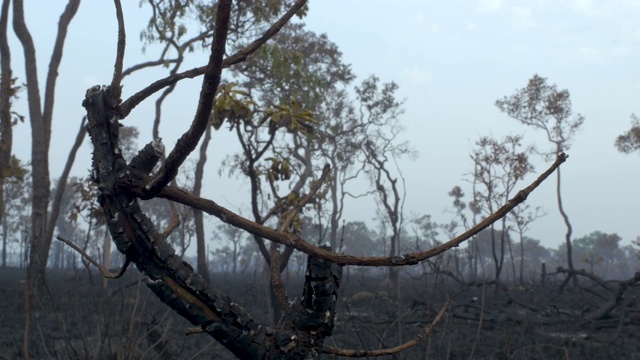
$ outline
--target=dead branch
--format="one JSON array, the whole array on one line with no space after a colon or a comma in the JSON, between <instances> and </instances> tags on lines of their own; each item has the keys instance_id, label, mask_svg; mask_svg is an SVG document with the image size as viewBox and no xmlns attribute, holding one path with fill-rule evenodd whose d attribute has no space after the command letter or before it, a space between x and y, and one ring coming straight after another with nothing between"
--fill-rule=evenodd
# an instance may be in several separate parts
<instances>
[{"instance_id":1,"label":"dead branch","mask_svg":"<svg viewBox=\"0 0 640 360\"><path fill-rule=\"evenodd\" d=\"M448 298L447 300L431 323L419 334L413 339L401 345L389 349L373 350L361 350L339 349L327 346L324 346L322 350L324 353L341 356L350 357L368 357L392 355L411 348L415 346L425 339L432 332L436 325L440 322L451 302Z\"/></svg>"},{"instance_id":2,"label":"dead branch","mask_svg":"<svg viewBox=\"0 0 640 360\"><path fill-rule=\"evenodd\" d=\"M580 275L588 278L599 285L603 288L612 292L616 290L606 284L604 280L597 276L582 269L579 270L565 269L562 267L557 267L557 273L565 273L572 276L576 276Z\"/></svg>"},{"instance_id":3,"label":"dead branch","mask_svg":"<svg viewBox=\"0 0 640 360\"><path fill-rule=\"evenodd\" d=\"M160 59L156 60L148 61L131 66L122 72L122 78L132 74L133 72L147 68L152 67L158 66L162 66L166 64L174 64L178 62L178 59Z\"/></svg>"},{"instance_id":4,"label":"dead branch","mask_svg":"<svg viewBox=\"0 0 640 360\"><path fill-rule=\"evenodd\" d=\"M595 311L589 314L585 318L586 320L591 322L602 319L605 317L622 303L624 299L624 294L628 286L630 286L640 282L640 272L636 272L634 276L630 279L623 281L618 284L617 290L613 297L599 308Z\"/></svg>"},{"instance_id":5,"label":"dead branch","mask_svg":"<svg viewBox=\"0 0 640 360\"><path fill-rule=\"evenodd\" d=\"M518 205L526 200L529 194L534 190L546 179L563 163L567 160L568 155L561 153L553 164L533 182L528 186L520 191L502 207L488 216L481 222L464 233L447 242L429 250L410 253L400 256L383 256L361 257L335 253L331 251L325 250L311 244L295 234L284 233L256 223L237 214L219 205L213 201L194 196L180 189L168 186L161 190L158 196L187 205L206 212L235 227L240 228L254 235L292 247L307 254L317 256L344 265L377 266L396 266L413 265L444 252L462 243L497 221Z\"/></svg>"},{"instance_id":6,"label":"dead branch","mask_svg":"<svg viewBox=\"0 0 640 360\"><path fill-rule=\"evenodd\" d=\"M110 271L104 266L71 241L60 236L58 236L55 238L66 244L72 248L97 268L105 278L114 279L120 278L124 274L130 263L129 259L125 257L125 262L121 269L116 273Z\"/></svg>"}]
</instances>

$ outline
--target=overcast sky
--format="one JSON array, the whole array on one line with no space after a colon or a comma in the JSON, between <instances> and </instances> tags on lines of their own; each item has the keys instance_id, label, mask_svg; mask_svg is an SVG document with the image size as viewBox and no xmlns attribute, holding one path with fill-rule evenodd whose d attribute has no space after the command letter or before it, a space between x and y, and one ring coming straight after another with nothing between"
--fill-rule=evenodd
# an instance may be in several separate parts
<instances>
[{"instance_id":1,"label":"overcast sky","mask_svg":"<svg viewBox=\"0 0 640 360\"><path fill-rule=\"evenodd\" d=\"M327 34L338 46L360 80L374 73L384 81L396 81L406 102L402 122L406 128L404 136L420 153L418 160L401 162L407 189L406 216L428 214L437 222L447 222L451 219L448 191L457 184L469 192L465 179L472 168L469 153L478 137L523 134L526 142L545 149L544 137L534 130L525 128L499 112L493 103L523 86L536 73L570 92L574 113L581 113L586 119L582 131L577 134L562 173L565 208L573 223L575 237L583 236L593 231L616 232L627 242L640 234L640 185L640 156L619 154L613 146L616 136L629 129L631 112L639 113L640 73L637 66L640 44L640 1L439 1L317 0L311 2L306 22L311 30ZM60 72L55 105L51 159L52 178L58 177L84 111L80 104L87 87L110 82L115 49L116 26L112 2L89 0L82 3L78 14L71 25ZM220 161L233 145L233 138L226 132L214 133L204 187L207 196L227 207L247 213L247 183L217 175ZM58 19L65 1L27 1L26 19L36 43L42 87ZM162 136L169 147L187 127L194 115L199 80L182 82L163 110ZM548 181L528 199L528 204L545 208L549 215L532 223L529 235L554 248L564 239L564 227L556 208L554 181ZM125 64L132 65L157 56L151 51L143 55L138 39L140 31L148 19L148 8L138 8L138 2L126 0L123 5L129 38ZM133 111L124 124L139 126L142 132L141 145L151 139L152 101ZM370 203L358 202L347 208L346 221L364 220L372 223L374 212ZM21 124L16 129L15 152L22 159L30 158L29 125ZM150 72L125 79L125 98L162 75ZM90 147L85 144L74 168L74 174L84 176L90 164ZM12 33L13 70L23 81L22 51ZM202 53L192 55L184 69L204 64L207 56ZM22 93L16 109L26 115L26 93ZM549 164L538 158L535 162L537 174L544 171Z\"/></svg>"}]
</instances>

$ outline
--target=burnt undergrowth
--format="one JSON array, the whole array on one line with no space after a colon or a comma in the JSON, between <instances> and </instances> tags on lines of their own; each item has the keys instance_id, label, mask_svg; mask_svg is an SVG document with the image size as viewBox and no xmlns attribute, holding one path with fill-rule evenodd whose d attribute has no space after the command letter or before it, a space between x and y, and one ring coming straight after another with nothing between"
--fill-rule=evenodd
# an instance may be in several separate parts
<instances>
[{"instance_id":1,"label":"burnt undergrowth","mask_svg":"<svg viewBox=\"0 0 640 360\"><path fill-rule=\"evenodd\" d=\"M573 275L579 278L577 287L566 280L566 272L561 271L547 278L544 284L511 285L489 281L460 282L442 274L425 276L415 279L404 277L399 288L375 277L357 276L357 268L344 282L338 303L333 335L324 343L335 348L377 349L395 346L416 336L432 320L447 298L453 300L445 318L421 344L401 354L397 358L463 359L636 359L640 357L640 312L638 275L625 280L607 281L579 272ZM105 287L98 272L78 271L49 271L48 293L32 309L30 356L35 359L189 359L234 358L230 352L209 337L197 334L186 337L185 330L191 325L159 301L144 283L144 278L135 270L129 270L122 279L108 281ZM0 270L0 359L21 359L24 330L24 270L8 268ZM270 317L268 311L269 294L265 278L254 274L212 274L212 283L234 298L260 323L268 324ZM301 295L303 278L292 275L284 278L291 295Z\"/></svg>"}]
</instances>

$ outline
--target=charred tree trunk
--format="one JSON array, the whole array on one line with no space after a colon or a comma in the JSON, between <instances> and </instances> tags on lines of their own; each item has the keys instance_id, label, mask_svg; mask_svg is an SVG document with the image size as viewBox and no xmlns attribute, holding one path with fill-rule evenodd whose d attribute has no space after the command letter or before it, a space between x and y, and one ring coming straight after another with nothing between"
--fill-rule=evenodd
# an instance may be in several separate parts
<instances>
[{"instance_id":1,"label":"charred tree trunk","mask_svg":"<svg viewBox=\"0 0 640 360\"><path fill-rule=\"evenodd\" d=\"M117 248L147 276L146 284L165 303L196 326L190 333L205 332L217 340L241 359L291 359L314 358L318 356L325 337L331 335L341 273L341 268L334 263L315 257L309 258L302 299L292 304L276 327L264 327L254 321L250 315L227 296L209 285L191 266L176 255L174 250L142 212L132 189L141 179L145 180L162 153L162 145L156 141L148 144L128 165L117 149L119 125L116 108L119 102L119 93L95 88L89 92L84 104L88 111L89 131L94 148L93 166L100 193L99 202L105 213L109 230Z\"/></svg>"}]
</instances>

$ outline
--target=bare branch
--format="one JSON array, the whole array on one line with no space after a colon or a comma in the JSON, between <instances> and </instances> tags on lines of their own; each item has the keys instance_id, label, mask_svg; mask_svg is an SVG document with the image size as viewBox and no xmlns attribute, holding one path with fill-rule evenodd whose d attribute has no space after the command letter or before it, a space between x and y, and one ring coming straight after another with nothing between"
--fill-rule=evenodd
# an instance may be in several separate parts
<instances>
[{"instance_id":1,"label":"bare branch","mask_svg":"<svg viewBox=\"0 0 640 360\"><path fill-rule=\"evenodd\" d=\"M118 30L117 53L114 67L114 71L113 78L111 84L111 88L114 89L119 88L122 77L123 65L126 41L126 35L124 22L124 18L122 8L120 0L114 0L118 25Z\"/></svg>"},{"instance_id":2,"label":"bare branch","mask_svg":"<svg viewBox=\"0 0 640 360\"><path fill-rule=\"evenodd\" d=\"M514 208L526 200L529 194L533 191L557 169L563 163L567 160L568 156L561 152L554 163L534 181L527 187L523 189L498 210L488 216L482 221L464 233L443 244L426 251L412 253L401 256L381 257L359 257L335 253L318 247L311 244L295 234L284 233L256 223L230 211L211 200L196 197L184 191L174 187L166 187L157 196L179 202L206 212L233 226L240 228L250 233L284 245L291 246L298 250L339 264L348 265L373 266L396 266L413 265L432 257L440 254L451 248L459 245L508 214Z\"/></svg>"},{"instance_id":3,"label":"bare branch","mask_svg":"<svg viewBox=\"0 0 640 360\"><path fill-rule=\"evenodd\" d=\"M419 334L413 339L401 345L389 349L373 350L361 350L339 349L326 346L322 349L323 353L347 357L368 357L392 355L409 349L415 346L425 339L434 329L437 324L441 321L447 309L451 303L450 299L447 300L431 323Z\"/></svg>"},{"instance_id":4,"label":"bare branch","mask_svg":"<svg viewBox=\"0 0 640 360\"><path fill-rule=\"evenodd\" d=\"M52 238L60 210L60 206L67 183L70 172L75 161L76 155L84 140L87 130L86 128L87 120L85 115L81 122L79 130L74 143L70 151L63 171L59 178L51 208L51 213L49 218L47 221L47 229L46 238Z\"/></svg>"},{"instance_id":5,"label":"bare branch","mask_svg":"<svg viewBox=\"0 0 640 360\"><path fill-rule=\"evenodd\" d=\"M100 270L101 274L106 278L115 279L120 278L124 273L131 261L127 258L125 258L125 262L121 269L116 273L110 272L106 267L102 265L82 249L72 242L60 236L58 236L55 238L66 244L72 248L80 254L89 261Z\"/></svg>"},{"instance_id":6,"label":"bare branch","mask_svg":"<svg viewBox=\"0 0 640 360\"><path fill-rule=\"evenodd\" d=\"M172 85L183 79L196 77L204 74L206 70L206 66L202 66L158 80L132 96L121 104L119 110L119 115L122 120L139 104L154 93L164 88ZM247 57L253 53L264 44L268 40L280 31L280 30L295 14L299 10L307 3L307 0L298 0L290 9L261 36L253 42L233 55L224 60L222 64L222 68L226 68L232 65L245 61Z\"/></svg>"},{"instance_id":7,"label":"bare branch","mask_svg":"<svg viewBox=\"0 0 640 360\"><path fill-rule=\"evenodd\" d=\"M128 68L122 72L122 76L123 78L127 76L132 74L134 72L145 68L159 66L167 64L170 64L178 62L178 59L167 59L169 60L161 59L157 59L159 60L148 61L137 64L132 66Z\"/></svg>"}]
</instances>

